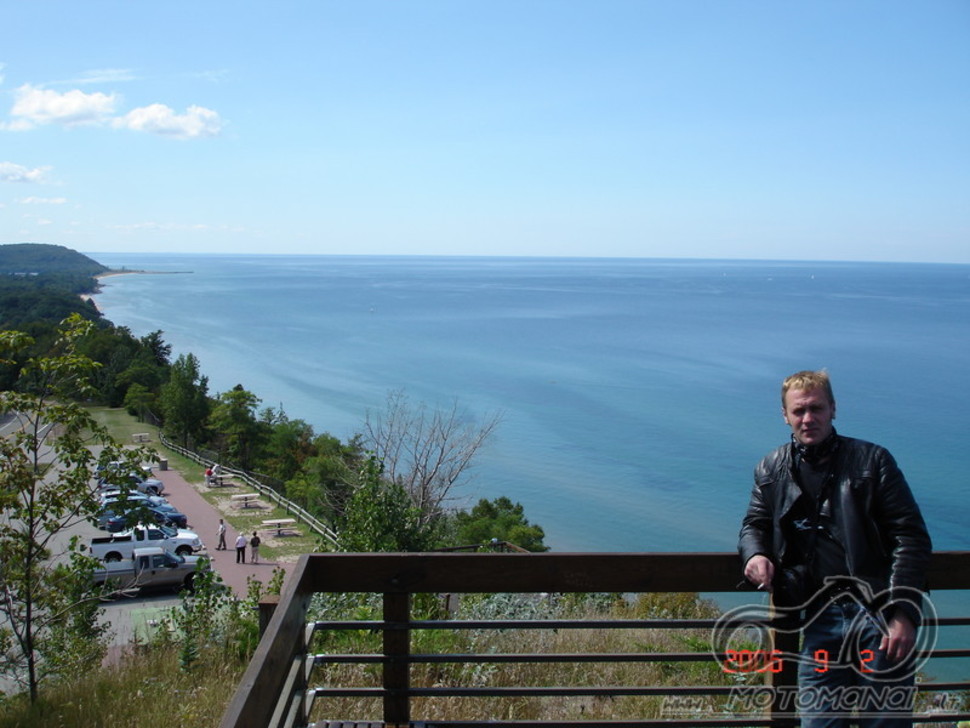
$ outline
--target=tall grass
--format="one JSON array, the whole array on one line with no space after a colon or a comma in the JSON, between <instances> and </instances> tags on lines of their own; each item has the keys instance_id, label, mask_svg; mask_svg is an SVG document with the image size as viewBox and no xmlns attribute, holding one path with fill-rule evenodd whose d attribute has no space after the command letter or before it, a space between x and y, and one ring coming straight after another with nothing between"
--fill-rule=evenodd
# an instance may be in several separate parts
<instances>
[{"instance_id":1,"label":"tall grass","mask_svg":"<svg viewBox=\"0 0 970 728\"><path fill-rule=\"evenodd\" d=\"M220 639L206 639L187 665L185 645L176 635L133 648L120 662L45 688L40 701L32 706L24 695L0 701L0 728L146 728L206 728L217 725L246 667L254 643L237 630L228 635L220 631ZM739 678L725 674L713 660L697 662L542 664L417 664L412 670L412 686L446 687L639 686L731 685ZM646 630L550 630L412 631L412 653L542 653L709 652L710 630ZM620 697L546 697L414 699L411 714L421 720L541 720L576 721L706 717L731 711L724 698L698 696L685 714L682 703L674 709L661 697L626 696ZM717 615L715 607L690 594L650 594L632 602L611 595L577 598L530 599L512 595L465 597L458 619L510 618L613 619L709 618ZM311 720L381 721L381 701L357 698L321 699L316 700ZM310 685L337 687L380 687L380 666L336 665L314 669ZM381 635L367 630L323 632L316 637L312 650L319 653L379 653ZM379 609L379 600L335 594L329 602L318 597L311 619L373 619ZM958 696L951 707L961 708L966 696ZM919 702L924 709L932 695L924 695Z\"/></svg>"},{"instance_id":2,"label":"tall grass","mask_svg":"<svg viewBox=\"0 0 970 728\"><path fill-rule=\"evenodd\" d=\"M23 694L0 702L0 728L144 728L148 726L164 726L168 728L204 728L217 725L245 668L246 660L229 660L223 650L204 650L190 671L180 669L180 650L176 644L136 650L117 663L67 681L46 686L40 700L32 706Z\"/></svg>"},{"instance_id":3,"label":"tall grass","mask_svg":"<svg viewBox=\"0 0 970 728\"><path fill-rule=\"evenodd\" d=\"M454 663L414 665L411 675L413 687L584 687L726 685L734 683L712 658L698 662L488 663ZM710 655L710 630L591 629L412 631L412 651L418 654L560 653L605 654L648 652L695 652ZM615 697L499 697L419 698L412 701L412 715L419 720L551 720L566 721L669 718L669 707L663 697L643 696ZM524 597L517 595L465 596L459 619L590 619L715 618L718 613L714 606L689 594L645 595L633 603L617 595L594 595L590 597ZM319 698L314 705L312 720L381 720L381 702L364 698ZM332 686L380 687L380 668L367 665L335 665L317 668L311 677L311 685ZM379 635L356 631L327 633L317 637L314 652L371 653L380 651ZM703 705L695 704L697 718L724 710L723 699L703 698Z\"/></svg>"}]
</instances>

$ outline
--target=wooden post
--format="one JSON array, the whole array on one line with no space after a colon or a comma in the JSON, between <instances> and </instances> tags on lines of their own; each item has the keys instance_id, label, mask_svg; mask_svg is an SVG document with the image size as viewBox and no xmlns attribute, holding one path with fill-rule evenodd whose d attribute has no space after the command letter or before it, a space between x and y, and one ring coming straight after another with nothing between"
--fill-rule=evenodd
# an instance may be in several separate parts
<instances>
[{"instance_id":1,"label":"wooden post","mask_svg":"<svg viewBox=\"0 0 970 728\"><path fill-rule=\"evenodd\" d=\"M385 691L383 711L385 726L407 726L410 721L409 691L410 687L410 630L404 627L397 629L384 628L383 637L384 664L383 669L383 686ZM383 613L384 621L406 624L410 621L410 593L384 593L383 598Z\"/></svg>"},{"instance_id":2,"label":"wooden post","mask_svg":"<svg viewBox=\"0 0 970 728\"><path fill-rule=\"evenodd\" d=\"M262 637L280 601L280 596L273 594L262 596L258 604L258 615L259 635Z\"/></svg>"}]
</instances>

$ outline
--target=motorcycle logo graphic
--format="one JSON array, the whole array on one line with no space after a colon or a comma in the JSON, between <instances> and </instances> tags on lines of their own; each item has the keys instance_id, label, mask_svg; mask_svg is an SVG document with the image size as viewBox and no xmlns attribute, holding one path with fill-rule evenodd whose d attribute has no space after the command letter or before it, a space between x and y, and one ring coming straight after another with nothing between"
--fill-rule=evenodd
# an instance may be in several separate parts
<instances>
[{"instance_id":1,"label":"motorcycle logo graphic","mask_svg":"<svg viewBox=\"0 0 970 728\"><path fill-rule=\"evenodd\" d=\"M791 607L748 604L733 608L720 617L713 628L711 645L713 653L726 672L780 672L785 662L813 665L819 673L834 667L847 667L877 682L882 674L892 671L892 678L898 680L901 676L897 664L879 669L873 651L862 645L868 625L874 625L884 637L889 630L885 614L888 608L906 607L908 612L919 616L919 628L906 676L915 673L924 665L936 643L938 616L932 601L921 591L910 587L899 587L874 593L867 583L855 577L839 576L826 578L822 587L801 604ZM858 605L857 614L850 624L838 655L830 655L822 649L813 654L791 653L771 648L771 628L780 633L796 633L813 623L829 605L848 602Z\"/></svg>"}]
</instances>

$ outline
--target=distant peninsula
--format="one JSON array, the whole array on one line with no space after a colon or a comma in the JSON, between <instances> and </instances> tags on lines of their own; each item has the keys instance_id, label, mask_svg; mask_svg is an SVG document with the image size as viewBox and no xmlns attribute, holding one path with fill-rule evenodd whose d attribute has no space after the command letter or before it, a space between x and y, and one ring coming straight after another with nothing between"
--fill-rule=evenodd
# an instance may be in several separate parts
<instances>
[{"instance_id":1,"label":"distant peninsula","mask_svg":"<svg viewBox=\"0 0 970 728\"><path fill-rule=\"evenodd\" d=\"M92 297L100 291L100 280L108 276L127 274L153 274L162 272L110 268L83 254L61 245L36 243L0 244L0 329L27 328L39 321L58 322L72 313L80 313L83 317L93 320L101 320L101 313Z\"/></svg>"},{"instance_id":2,"label":"distant peninsula","mask_svg":"<svg viewBox=\"0 0 970 728\"><path fill-rule=\"evenodd\" d=\"M33 243L0 244L0 274L20 276L34 276L48 274L75 275L94 277L107 273L110 269L85 255L61 245Z\"/></svg>"}]
</instances>

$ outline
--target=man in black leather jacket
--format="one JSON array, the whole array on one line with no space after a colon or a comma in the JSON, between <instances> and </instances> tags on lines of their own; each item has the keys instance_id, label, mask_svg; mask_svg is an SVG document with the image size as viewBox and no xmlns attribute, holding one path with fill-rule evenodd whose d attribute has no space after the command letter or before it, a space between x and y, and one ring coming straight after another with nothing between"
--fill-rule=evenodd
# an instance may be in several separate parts
<instances>
[{"instance_id":1,"label":"man in black leather jacket","mask_svg":"<svg viewBox=\"0 0 970 728\"><path fill-rule=\"evenodd\" d=\"M832 577L851 577L867 584L872 593L884 593L888 605L879 612L882 623L876 630L877 619L855 600L835 599L812 621L806 620L803 632L803 660L799 667L799 702L803 726L848 726L848 713L855 710L861 726L909 726L910 699L902 709L897 701L889 709L877 700L847 706L837 691L866 686L913 686L912 654L920 615L912 595L925 587L925 573L931 556L931 543L922 515L906 481L890 453L878 445L838 435L833 426L836 408L828 373L804 371L787 378L782 387L783 417L792 430L791 442L770 453L757 465L751 500L741 528L739 548L745 578L759 589L773 592L775 604L790 607L802 605ZM841 654L844 642L852 640L861 663L853 666L821 666L819 660Z\"/></svg>"}]
</instances>

